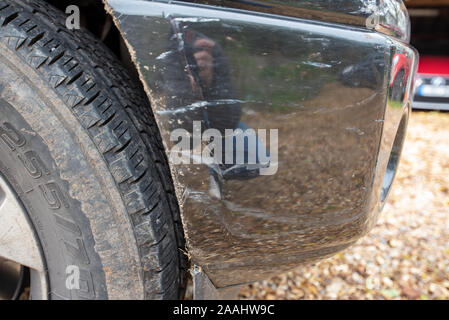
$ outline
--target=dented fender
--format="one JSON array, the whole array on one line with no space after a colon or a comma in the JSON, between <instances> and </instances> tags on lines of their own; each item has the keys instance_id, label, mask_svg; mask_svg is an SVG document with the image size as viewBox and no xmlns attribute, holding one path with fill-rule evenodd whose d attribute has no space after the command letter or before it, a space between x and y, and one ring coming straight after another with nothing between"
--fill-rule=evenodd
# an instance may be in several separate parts
<instances>
[{"instance_id":1,"label":"dented fender","mask_svg":"<svg viewBox=\"0 0 449 320\"><path fill-rule=\"evenodd\" d=\"M418 54L408 45L410 21L401 1L344 1L345 5L332 6L329 1L298 1L296 6L289 1L168 1L105 0L106 5L125 41L149 98L169 159L182 216L189 254L194 264L201 267L217 288L257 281L333 254L354 243L374 226L387 197L399 160L410 110L410 92ZM211 137L217 142L233 145L230 150L206 149ZM179 145L185 131L189 136L184 149ZM230 163L218 165L217 160L227 157ZM232 157L243 153L243 164ZM213 153L211 163L203 161ZM398 56L403 72L398 69Z\"/></svg>"}]
</instances>

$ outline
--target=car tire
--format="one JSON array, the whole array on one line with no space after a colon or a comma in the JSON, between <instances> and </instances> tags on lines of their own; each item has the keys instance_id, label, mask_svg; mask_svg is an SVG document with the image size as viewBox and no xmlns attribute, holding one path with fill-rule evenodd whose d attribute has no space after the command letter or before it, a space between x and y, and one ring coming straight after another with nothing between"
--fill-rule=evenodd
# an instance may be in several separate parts
<instances>
[{"instance_id":1,"label":"car tire","mask_svg":"<svg viewBox=\"0 0 449 320\"><path fill-rule=\"evenodd\" d=\"M18 1L0 0L0 174L11 187L20 201L37 237L45 266L45 279L49 288L42 294L34 293L33 299L175 299L182 298L186 282L186 257L183 250L185 243L178 205L165 152L148 100L139 83L134 82L113 55L87 31L66 29L64 14L43 1ZM67 281L70 267L78 268L79 284L71 287Z\"/></svg>"}]
</instances>

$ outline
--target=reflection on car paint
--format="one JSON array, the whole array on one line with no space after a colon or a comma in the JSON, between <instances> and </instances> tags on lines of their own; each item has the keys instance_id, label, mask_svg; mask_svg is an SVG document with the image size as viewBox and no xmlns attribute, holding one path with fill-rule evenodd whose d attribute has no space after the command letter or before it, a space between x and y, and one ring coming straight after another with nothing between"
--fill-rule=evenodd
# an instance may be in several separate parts
<instances>
[{"instance_id":1,"label":"reflection on car paint","mask_svg":"<svg viewBox=\"0 0 449 320\"><path fill-rule=\"evenodd\" d=\"M405 43L375 32L347 26L280 18L208 6L138 1L132 7L129 1L109 0L109 4L136 62L148 92L166 149L170 151L177 142L170 139L171 131L182 128L194 135L194 122L201 122L201 130L214 129L221 131L240 128L278 130L278 168L274 175L259 175L260 167L243 166L228 176L223 173L234 165L213 167L203 164L171 164L183 218L189 253L193 262L203 268L216 286L221 287L263 279L305 263L329 256L353 243L373 227L391 186L401 149L409 110L410 75L415 69L415 53ZM270 156L270 141L257 140L253 145Z\"/></svg>"}]
</instances>

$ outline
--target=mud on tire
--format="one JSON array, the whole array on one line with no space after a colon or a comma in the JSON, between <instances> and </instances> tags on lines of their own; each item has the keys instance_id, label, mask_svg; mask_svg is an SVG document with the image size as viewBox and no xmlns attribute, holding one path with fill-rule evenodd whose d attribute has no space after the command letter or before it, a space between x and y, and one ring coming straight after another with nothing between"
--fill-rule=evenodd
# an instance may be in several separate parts
<instances>
[{"instance_id":1,"label":"mud on tire","mask_svg":"<svg viewBox=\"0 0 449 320\"><path fill-rule=\"evenodd\" d=\"M56 299L154 299L158 298L171 299L181 298L185 287L186 259L182 250L185 245L179 210L164 149L148 101L139 84L132 80L114 56L87 31L66 30L64 14L42 1L20 1L0 0L0 173L7 179L19 196L36 230L45 259L49 286L49 298ZM79 290L67 290L65 269L69 264L80 267L81 286ZM13 144L19 140L26 143Z\"/></svg>"}]
</instances>

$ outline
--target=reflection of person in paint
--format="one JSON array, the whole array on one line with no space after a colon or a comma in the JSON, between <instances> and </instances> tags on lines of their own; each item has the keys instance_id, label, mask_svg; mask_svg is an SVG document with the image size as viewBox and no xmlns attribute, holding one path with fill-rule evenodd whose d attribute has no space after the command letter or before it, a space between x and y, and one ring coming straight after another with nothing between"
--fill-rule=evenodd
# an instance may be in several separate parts
<instances>
[{"instance_id":1,"label":"reflection of person in paint","mask_svg":"<svg viewBox=\"0 0 449 320\"><path fill-rule=\"evenodd\" d=\"M195 41L193 46L197 51L193 54L198 70L198 75L200 79L203 88L207 89L211 87L214 77L214 71L213 60L214 62L213 54L213 50L215 46L215 42L209 39L204 38L200 38Z\"/></svg>"},{"instance_id":2,"label":"reflection of person in paint","mask_svg":"<svg viewBox=\"0 0 449 320\"><path fill-rule=\"evenodd\" d=\"M239 101L235 99L227 61L219 45L213 40L201 34L191 30L175 19L171 19L172 31L169 37L167 54L163 57L163 67L165 71L160 85L163 89L166 97L166 107L173 112L170 114L173 120L173 129L181 127L187 130L192 129L192 121L203 121L204 129L214 128L222 132L226 129L233 129L237 127L241 116L241 109Z\"/></svg>"},{"instance_id":3,"label":"reflection of person in paint","mask_svg":"<svg viewBox=\"0 0 449 320\"><path fill-rule=\"evenodd\" d=\"M172 32L169 43L169 54L164 61L165 69L163 84L167 99L167 107L170 111L172 129L181 127L191 132L194 121L201 121L203 130L208 129L217 129L223 136L222 146L230 142L225 140L233 139L233 155L226 155L224 147L222 150L223 154L223 163L210 165L212 178L221 182L231 179L246 179L258 176L260 168L258 154L259 148L263 148L262 152L268 155L266 149L258 139L251 139L244 137L244 150L236 150L237 136L225 137L225 129L240 129L244 131L250 128L240 121L241 113L240 101L235 99L227 61L220 46L213 40L199 33L192 30L175 19L171 19ZM249 153L255 153L256 163L250 165L249 163L239 164L235 162L237 152L244 152L245 161L251 157ZM225 163L225 158L235 159L233 163ZM250 141L256 141L254 146Z\"/></svg>"}]
</instances>

